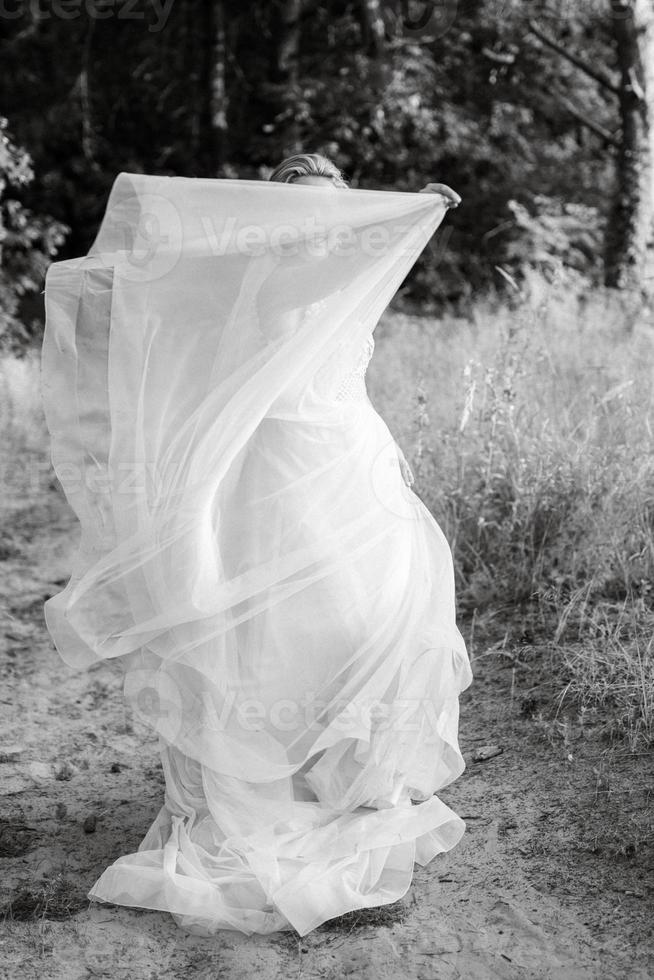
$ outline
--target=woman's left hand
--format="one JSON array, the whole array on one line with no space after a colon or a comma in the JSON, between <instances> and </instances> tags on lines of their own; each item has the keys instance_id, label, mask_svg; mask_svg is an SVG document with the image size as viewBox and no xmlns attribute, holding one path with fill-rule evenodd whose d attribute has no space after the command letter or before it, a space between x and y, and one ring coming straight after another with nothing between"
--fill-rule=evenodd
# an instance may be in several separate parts
<instances>
[{"instance_id":1,"label":"woman's left hand","mask_svg":"<svg viewBox=\"0 0 654 980\"><path fill-rule=\"evenodd\" d=\"M400 447L396 444L399 465L402 477L406 485L411 488L415 481L414 475L409 464L406 459Z\"/></svg>"},{"instance_id":2,"label":"woman's left hand","mask_svg":"<svg viewBox=\"0 0 654 980\"><path fill-rule=\"evenodd\" d=\"M456 208L461 202L462 198L452 189L448 185L440 183L428 183L420 192L436 193L440 194L447 199L448 205L447 203L448 208Z\"/></svg>"}]
</instances>

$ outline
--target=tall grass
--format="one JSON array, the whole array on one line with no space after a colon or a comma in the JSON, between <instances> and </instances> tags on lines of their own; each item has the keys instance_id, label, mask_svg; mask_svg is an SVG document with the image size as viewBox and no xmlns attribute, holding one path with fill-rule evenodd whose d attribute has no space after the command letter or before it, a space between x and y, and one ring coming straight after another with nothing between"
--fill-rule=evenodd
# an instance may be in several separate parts
<instances>
[{"instance_id":1,"label":"tall grass","mask_svg":"<svg viewBox=\"0 0 654 980\"><path fill-rule=\"evenodd\" d=\"M381 326L370 379L371 396L413 463L418 492L437 518L453 547L460 613L498 619L514 639L539 633L544 644L554 650L560 690L583 706L607 709L607 727L626 734L633 745L654 738L654 416L654 319L646 311L636 321L619 296L606 290L579 296L532 274L510 307L480 298L468 319L429 320L389 314Z\"/></svg>"},{"instance_id":2,"label":"tall grass","mask_svg":"<svg viewBox=\"0 0 654 980\"><path fill-rule=\"evenodd\" d=\"M412 463L417 478L416 489L436 517L452 545L461 615L496 623L517 642L532 634L550 655L559 697L605 714L607 730L627 737L633 747L654 740L654 317L645 311L637 320L617 293L598 291L581 295L531 274L511 304L487 296L476 300L469 317L433 319L388 312L377 329L377 351L369 369L370 395ZM39 390L37 356L21 361L5 358L0 364L0 461L4 478L4 503L24 497L35 477L41 491L51 478Z\"/></svg>"},{"instance_id":3,"label":"tall grass","mask_svg":"<svg viewBox=\"0 0 654 980\"><path fill-rule=\"evenodd\" d=\"M6 354L0 357L0 451L4 455L13 450L46 451L47 436L43 414L40 389L39 368L39 356L37 352L31 352L24 357L19 358Z\"/></svg>"},{"instance_id":4,"label":"tall grass","mask_svg":"<svg viewBox=\"0 0 654 980\"><path fill-rule=\"evenodd\" d=\"M49 455L49 446L41 400L39 381L39 359L35 352L19 359L8 354L0 356L0 562L16 554L14 511L29 503L52 485L53 476Z\"/></svg>"}]
</instances>

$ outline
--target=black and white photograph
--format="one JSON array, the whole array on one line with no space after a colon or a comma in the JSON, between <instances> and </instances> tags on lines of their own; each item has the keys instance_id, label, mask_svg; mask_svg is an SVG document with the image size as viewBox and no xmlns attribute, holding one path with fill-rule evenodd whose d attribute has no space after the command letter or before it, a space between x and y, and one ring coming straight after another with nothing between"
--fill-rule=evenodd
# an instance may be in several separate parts
<instances>
[{"instance_id":1,"label":"black and white photograph","mask_svg":"<svg viewBox=\"0 0 654 980\"><path fill-rule=\"evenodd\" d=\"M649 980L654 968L654 0L0 0L0 980Z\"/></svg>"}]
</instances>

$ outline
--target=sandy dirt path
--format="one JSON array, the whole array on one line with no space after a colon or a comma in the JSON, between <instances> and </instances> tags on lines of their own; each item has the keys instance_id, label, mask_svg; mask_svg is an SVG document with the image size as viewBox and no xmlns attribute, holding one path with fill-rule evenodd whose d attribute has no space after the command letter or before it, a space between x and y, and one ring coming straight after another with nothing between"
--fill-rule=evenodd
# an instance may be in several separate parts
<instances>
[{"instance_id":1,"label":"sandy dirt path","mask_svg":"<svg viewBox=\"0 0 654 980\"><path fill-rule=\"evenodd\" d=\"M645 978L654 974L652 943L652 774L648 758L602 742L591 727L561 716L549 721L544 708L547 678L542 655L528 646L494 645L477 631L472 651L475 681L462 700L461 741L468 769L441 797L467 820L467 833L458 848L417 872L406 899L388 908L344 916L301 938L292 932L253 938L226 931L211 939L187 936L167 914L90 904L85 893L105 867L122 853L135 850L162 802L162 781L155 741L135 725L122 706L119 671L106 663L79 675L62 665L44 628L41 604L67 580L76 543L76 521L57 491L47 489L16 504L0 541L3 606L1 647L0 850L3 919L0 938L0 978L86 978L252 978L439 978ZM503 750L491 758L480 759L488 745Z\"/></svg>"}]
</instances>

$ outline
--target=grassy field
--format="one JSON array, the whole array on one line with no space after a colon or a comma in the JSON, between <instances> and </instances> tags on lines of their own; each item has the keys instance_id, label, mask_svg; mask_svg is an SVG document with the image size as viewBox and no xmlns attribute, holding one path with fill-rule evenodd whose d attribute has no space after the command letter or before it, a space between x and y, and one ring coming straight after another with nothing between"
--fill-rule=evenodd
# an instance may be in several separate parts
<instances>
[{"instance_id":1,"label":"grassy field","mask_svg":"<svg viewBox=\"0 0 654 980\"><path fill-rule=\"evenodd\" d=\"M533 274L515 296L512 308L491 298L477 301L468 318L429 319L388 312L377 329L377 353L369 369L370 396L404 450L416 474L416 489L444 530L454 553L459 614L476 629L508 642L533 642L551 654L553 697L572 700L582 712L600 713L609 734L624 737L632 748L652 743L654 729L654 313L645 311L635 322L620 296L605 290L579 295ZM37 356L0 361L0 448L5 495L39 489L52 480L40 400Z\"/></svg>"},{"instance_id":2,"label":"grassy field","mask_svg":"<svg viewBox=\"0 0 654 980\"><path fill-rule=\"evenodd\" d=\"M579 297L533 276L511 309L487 300L474 307L470 319L430 320L398 316L386 320L380 329L377 361L371 365L370 395L414 465L417 491L437 518L453 548L460 614L487 633L490 628L507 642L537 644L551 654L553 697L573 700L581 712L599 712L609 733L625 738L633 748L652 743L654 729L654 314L632 322L619 297L601 291Z\"/></svg>"},{"instance_id":3,"label":"grassy field","mask_svg":"<svg viewBox=\"0 0 654 980\"><path fill-rule=\"evenodd\" d=\"M467 772L438 795L466 819L467 832L457 849L417 873L407 898L389 908L335 920L306 937L224 935L205 940L187 936L165 914L89 904L86 892L111 860L137 847L162 802L163 780L155 740L125 711L119 674L110 661L83 673L63 667L43 626L43 600L66 584L79 530L52 473L40 401L37 357L0 361L0 573L3 608L0 632L0 871L7 893L0 906L3 931L0 977L64 980L101 976L124 980L304 977L427 980L431 978L600 978L649 976L654 820L651 751L654 723L653 592L654 461L652 427L654 321L632 321L617 299L600 292L580 297L534 277L512 304L478 300L467 318L432 319L388 312L379 325L368 377L369 394L415 469L417 491L438 519L453 547L461 628L470 652L475 680L462 699L461 740Z\"/></svg>"}]
</instances>

